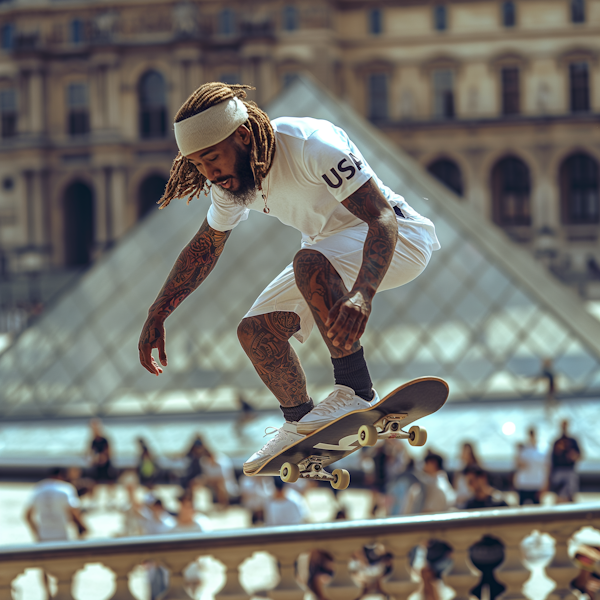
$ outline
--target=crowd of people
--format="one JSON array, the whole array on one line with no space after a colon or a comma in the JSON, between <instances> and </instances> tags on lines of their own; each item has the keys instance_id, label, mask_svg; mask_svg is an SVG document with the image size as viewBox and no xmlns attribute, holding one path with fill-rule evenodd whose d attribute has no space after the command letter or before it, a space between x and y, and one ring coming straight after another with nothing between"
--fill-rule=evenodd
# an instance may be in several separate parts
<instances>
[{"instance_id":1,"label":"crowd of people","mask_svg":"<svg viewBox=\"0 0 600 600\"><path fill-rule=\"evenodd\" d=\"M95 507L98 485L104 487L106 499L124 514L122 535L154 535L168 533L196 533L213 530L213 517L234 504L245 508L252 524L270 526L302 524L312 519L305 497L306 491L319 484L302 480L292 485L284 484L279 477L237 477L231 458L212 449L197 435L182 456L178 470L165 470L145 439L138 439L138 457L135 469L118 472L113 460L111 444L99 420L95 419L90 422L90 439L87 456L88 468L53 469L48 478L37 484L24 515L36 541L59 541L86 534L85 513ZM411 456L408 446L395 440L386 440L371 448L361 450L359 460L360 470L364 474L363 486L371 491L373 515L379 517L443 512L460 509L476 509L507 506L506 485L497 485L498 474L490 474L479 459L473 443L462 444L459 467L448 473L445 458L430 449L420 461ZM577 462L582 458L579 443L569 435L568 422L562 421L560 435L547 451L541 448L534 428L529 429L527 440L517 445L512 480L512 499L517 497L520 505L541 503L544 492L553 492L557 502L571 502L578 490ZM168 572L159 564L150 562L145 565L152 600L168 588ZM171 500L168 507L156 487L160 482L179 486L176 511ZM212 515L201 514L197 509L195 499L202 488L212 497ZM197 565L185 575L191 591L201 583L201 574ZM126 492L127 503L118 507L116 499L117 482ZM346 519L344 507L339 503L335 519ZM361 481L359 472L354 481Z\"/></svg>"}]
</instances>

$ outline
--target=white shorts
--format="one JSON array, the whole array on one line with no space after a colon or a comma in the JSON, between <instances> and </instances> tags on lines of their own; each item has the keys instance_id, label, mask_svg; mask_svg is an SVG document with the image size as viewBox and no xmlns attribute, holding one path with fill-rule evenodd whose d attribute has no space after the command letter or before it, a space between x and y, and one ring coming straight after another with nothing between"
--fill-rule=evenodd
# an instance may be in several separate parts
<instances>
[{"instance_id":1,"label":"white shorts","mask_svg":"<svg viewBox=\"0 0 600 600\"><path fill-rule=\"evenodd\" d=\"M433 241L427 229L416 224L403 223L399 228L399 237L391 264L377 292L399 287L413 280L422 272L429 262L432 252ZM296 284L292 262L273 280L259 296L245 316L250 317L278 311L297 313L300 318L300 330L294 335L301 343L308 339L314 324L314 319L309 307ZM367 223L339 232L311 245L302 244L302 248L319 251L329 260L341 277L346 288L350 290L353 286L362 264L364 242L368 231Z\"/></svg>"}]
</instances>

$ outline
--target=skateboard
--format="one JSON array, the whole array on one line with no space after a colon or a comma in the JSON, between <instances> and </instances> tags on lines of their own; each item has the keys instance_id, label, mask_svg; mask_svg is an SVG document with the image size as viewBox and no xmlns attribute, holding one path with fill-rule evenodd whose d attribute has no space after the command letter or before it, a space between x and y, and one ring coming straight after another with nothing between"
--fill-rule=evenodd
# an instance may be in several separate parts
<instances>
[{"instance_id":1,"label":"skateboard","mask_svg":"<svg viewBox=\"0 0 600 600\"><path fill-rule=\"evenodd\" d=\"M303 478L330 482L334 489L342 490L347 488L350 482L350 475L346 469L337 469L332 472L326 470L327 466L364 447L374 446L379 439L406 439L412 446L423 446L427 440L426 430L418 426L412 426L407 432L403 428L415 421L439 410L447 400L449 390L448 385L443 379L432 377L421 377L400 386L371 407L349 413L313 432L274 456L251 476L280 476L283 481L291 483Z\"/></svg>"}]
</instances>

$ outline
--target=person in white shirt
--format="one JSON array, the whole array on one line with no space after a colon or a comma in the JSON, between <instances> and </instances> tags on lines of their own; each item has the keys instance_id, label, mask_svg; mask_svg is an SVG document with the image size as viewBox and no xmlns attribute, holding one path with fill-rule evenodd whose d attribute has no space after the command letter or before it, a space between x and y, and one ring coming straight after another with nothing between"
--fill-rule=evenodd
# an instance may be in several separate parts
<instances>
[{"instance_id":1,"label":"person in white shirt","mask_svg":"<svg viewBox=\"0 0 600 600\"><path fill-rule=\"evenodd\" d=\"M247 86L215 82L202 85L188 99L175 116L174 131L179 150L160 205L163 209L175 198L196 196L210 191L211 204L200 230L180 255L153 305L143 326L138 347L141 365L157 377L167 365L164 321L203 282L215 266L233 229L254 209L302 232L302 245L290 265L268 285L238 325L238 338L260 377L279 402L286 422L267 444L244 463L244 473L253 475L274 455L307 434L349 412L368 407L379 399L373 388L360 340L368 321L374 293L402 286L417 277L426 267L433 251L440 248L432 221L418 214L400 195L385 185L344 130L325 120L284 117L272 120L252 102L245 101ZM332 393L316 407L308 395L304 370L288 340L293 336L304 343L315 323L332 357L335 385ZM159 365L151 354L154 348L158 350Z\"/></svg>"},{"instance_id":2,"label":"person in white shirt","mask_svg":"<svg viewBox=\"0 0 600 600\"><path fill-rule=\"evenodd\" d=\"M296 525L306 522L308 515L308 511L304 500L300 494L288 486L279 478L275 477L273 481L275 488L272 498L268 500L265 505L265 525L270 526Z\"/></svg>"},{"instance_id":3,"label":"person in white shirt","mask_svg":"<svg viewBox=\"0 0 600 600\"><path fill-rule=\"evenodd\" d=\"M75 487L66 481L66 473L64 469L54 468L50 477L39 482L35 487L25 513L25 518L36 540L40 542L47 542L66 541L71 538L70 531L75 530L78 537L86 533L86 528L82 520L80 510L80 502ZM43 571L43 584L48 598L50 593L48 575Z\"/></svg>"},{"instance_id":4,"label":"person in white shirt","mask_svg":"<svg viewBox=\"0 0 600 600\"><path fill-rule=\"evenodd\" d=\"M519 501L520 505L529 504L540 504L540 499L541 493L546 486L549 471L548 456L538 446L535 429L531 428L528 432L528 440L527 444L520 444L517 449L516 466L516 470L513 482L515 488L519 495Z\"/></svg>"},{"instance_id":5,"label":"person in white shirt","mask_svg":"<svg viewBox=\"0 0 600 600\"><path fill-rule=\"evenodd\" d=\"M57 468L52 471L51 477L41 481L35 487L26 511L26 519L37 541L43 542L54 541L67 541L70 537L69 532L73 524L78 535L83 534L86 530L81 518L80 503L75 487L65 480L65 472L61 469Z\"/></svg>"},{"instance_id":6,"label":"person in white shirt","mask_svg":"<svg viewBox=\"0 0 600 600\"><path fill-rule=\"evenodd\" d=\"M456 493L449 481L447 474L443 469L443 459L439 454L430 453L425 457L422 471L415 473L418 481L409 488L403 510L403 514L430 513L445 512L456 506Z\"/></svg>"}]
</instances>

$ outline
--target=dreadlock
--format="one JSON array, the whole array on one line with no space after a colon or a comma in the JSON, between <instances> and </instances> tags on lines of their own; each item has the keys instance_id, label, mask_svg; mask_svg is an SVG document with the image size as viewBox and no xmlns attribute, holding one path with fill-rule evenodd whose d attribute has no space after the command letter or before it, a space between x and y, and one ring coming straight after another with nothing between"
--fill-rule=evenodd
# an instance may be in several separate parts
<instances>
[{"instance_id":1,"label":"dreadlock","mask_svg":"<svg viewBox=\"0 0 600 600\"><path fill-rule=\"evenodd\" d=\"M252 101L246 101L246 90L256 89L247 85L230 85L218 82L212 82L203 85L193 92L179 110L175 118L175 122L180 122L226 100L236 97L243 101L248 111L248 120L246 124L251 132L250 164L257 187L261 189L262 182L271 168L276 148L274 132L267 115ZM161 209L166 207L172 199L181 197L189 196L188 203L203 192L207 195L209 188L206 184L207 180L188 159L179 152L172 166L169 179L162 197L158 202Z\"/></svg>"}]
</instances>

